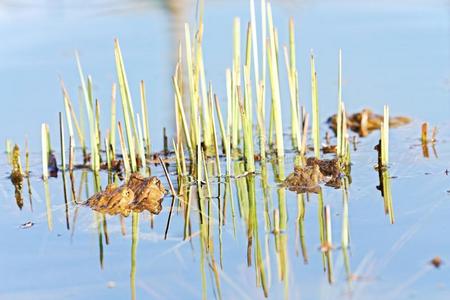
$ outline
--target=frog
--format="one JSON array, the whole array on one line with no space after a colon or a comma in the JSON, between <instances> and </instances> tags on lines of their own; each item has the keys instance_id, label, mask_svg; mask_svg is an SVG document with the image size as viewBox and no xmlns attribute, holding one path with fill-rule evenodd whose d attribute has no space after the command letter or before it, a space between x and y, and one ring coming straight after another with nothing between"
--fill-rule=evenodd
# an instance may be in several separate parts
<instances>
[{"instance_id":1,"label":"frog","mask_svg":"<svg viewBox=\"0 0 450 300\"><path fill-rule=\"evenodd\" d=\"M98 193L94 195L87 200L86 204L93 209L100 212L105 213L112 215L120 214L124 216L128 216L131 211L129 205L133 200L135 196L133 190L126 186L119 187L114 183L107 185L104 191Z\"/></svg>"},{"instance_id":2,"label":"frog","mask_svg":"<svg viewBox=\"0 0 450 300\"><path fill-rule=\"evenodd\" d=\"M118 186L114 183L107 185L104 191L98 193L89 198L86 202L86 205L99 212L114 215L120 214L126 217L133 211L136 212L141 212L146 210L153 214L159 214L162 209L162 200L166 192L166 191L161 182L157 177L150 177L146 178L138 173L133 173L125 184Z\"/></svg>"},{"instance_id":3,"label":"frog","mask_svg":"<svg viewBox=\"0 0 450 300\"><path fill-rule=\"evenodd\" d=\"M127 186L133 191L136 196L134 200L130 205L134 211L138 211L140 212L146 210L153 214L159 214L162 209L161 203L166 191L161 182L157 177L152 177L144 178L141 174L137 173L133 173L128 181Z\"/></svg>"},{"instance_id":4,"label":"frog","mask_svg":"<svg viewBox=\"0 0 450 300\"><path fill-rule=\"evenodd\" d=\"M365 137L373 131L379 129L384 118L382 115L376 114L370 109L366 108L359 112L355 113L347 116L347 127L354 132L358 133L360 137ZM398 116L396 117L389 117L389 126L393 128L399 127L408 124L413 120L411 118L403 116ZM336 114L328 118L327 122L335 133L337 129L337 116Z\"/></svg>"},{"instance_id":5,"label":"frog","mask_svg":"<svg viewBox=\"0 0 450 300\"><path fill-rule=\"evenodd\" d=\"M328 186L336 188L340 187L341 181L341 170L339 161L337 158L329 159L318 159L314 157L308 157L304 166L295 166L294 171L284 180L283 185L292 191L299 193L316 193L320 192L320 183L324 182Z\"/></svg>"},{"instance_id":6,"label":"frog","mask_svg":"<svg viewBox=\"0 0 450 300\"><path fill-rule=\"evenodd\" d=\"M297 166L294 167L294 172L292 173L284 180L283 185L292 191L299 193L306 193L304 192L313 193L320 193L320 186L319 184L323 178L323 176L318 165L316 163L315 165Z\"/></svg>"}]
</instances>

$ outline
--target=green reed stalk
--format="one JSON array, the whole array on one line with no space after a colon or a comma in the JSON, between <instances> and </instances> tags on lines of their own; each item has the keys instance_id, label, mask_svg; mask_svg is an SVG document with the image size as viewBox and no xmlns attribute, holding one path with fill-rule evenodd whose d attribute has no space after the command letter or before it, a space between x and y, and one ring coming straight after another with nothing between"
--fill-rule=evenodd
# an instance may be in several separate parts
<instances>
[{"instance_id":1,"label":"green reed stalk","mask_svg":"<svg viewBox=\"0 0 450 300\"><path fill-rule=\"evenodd\" d=\"M190 153L191 160L195 159L195 154L194 147L192 143L190 134L189 129L184 111L182 101L182 97L180 93L180 89L178 85L177 81L175 77L173 77L173 82L175 91L175 95L177 103L177 108L181 116L183 128L185 135L186 142Z\"/></svg>"},{"instance_id":2,"label":"green reed stalk","mask_svg":"<svg viewBox=\"0 0 450 300\"><path fill-rule=\"evenodd\" d=\"M28 143L28 139L26 136L25 141L25 174L28 178L29 177L30 171L30 167L29 150Z\"/></svg>"},{"instance_id":3,"label":"green reed stalk","mask_svg":"<svg viewBox=\"0 0 450 300\"><path fill-rule=\"evenodd\" d=\"M239 108L238 101L237 88L240 84L241 72L241 46L240 41L241 37L240 28L240 19L235 17L233 25L233 59L232 76L228 79L229 83L227 86L229 86L229 92L231 96L231 109L229 112L229 118L231 121L231 148L239 148Z\"/></svg>"},{"instance_id":4,"label":"green reed stalk","mask_svg":"<svg viewBox=\"0 0 450 300\"><path fill-rule=\"evenodd\" d=\"M244 68L244 101L245 106L241 110L242 121L244 132L244 155L246 163L246 170L249 172L255 172L254 158L253 131L251 114L252 114L251 104L252 100L252 96L250 76L250 69L247 64Z\"/></svg>"},{"instance_id":5,"label":"green reed stalk","mask_svg":"<svg viewBox=\"0 0 450 300\"><path fill-rule=\"evenodd\" d=\"M100 104L98 100L96 100L96 107L95 105L96 111L96 116L95 120L96 126L96 134L97 132L96 139L97 145L99 153L98 152L99 158L98 158L100 162L101 157L100 153L101 149L101 139L100 120Z\"/></svg>"},{"instance_id":6,"label":"green reed stalk","mask_svg":"<svg viewBox=\"0 0 450 300\"><path fill-rule=\"evenodd\" d=\"M381 151L382 149L381 157L382 167L387 167L389 163L389 108L386 104L384 107L384 119L381 125Z\"/></svg>"},{"instance_id":7,"label":"green reed stalk","mask_svg":"<svg viewBox=\"0 0 450 300\"><path fill-rule=\"evenodd\" d=\"M62 114L63 113L59 112L59 118L60 136L61 155L61 170L64 172L66 169L65 156L65 144L64 135L65 135L64 131L64 127Z\"/></svg>"},{"instance_id":8,"label":"green reed stalk","mask_svg":"<svg viewBox=\"0 0 450 300\"><path fill-rule=\"evenodd\" d=\"M186 22L185 27L185 37L186 57L188 77L189 88L190 100L190 119L191 125L190 129L191 139L194 148L201 141L197 139L197 130L199 130L199 126L198 122L197 117L199 110L199 105L198 82L196 74L196 68L194 68L193 61L194 52L192 51L191 42L191 36L189 26Z\"/></svg>"},{"instance_id":9,"label":"green reed stalk","mask_svg":"<svg viewBox=\"0 0 450 300\"><path fill-rule=\"evenodd\" d=\"M100 168L98 158L98 150L97 146L98 144L96 138L97 136L95 122L95 117L93 109L92 98L92 89L87 87L83 73L78 53L76 53L76 59L80 78L83 95L84 101L85 99L85 104L88 115L90 133L91 161L92 159L91 168L94 171L98 171ZM91 87L91 80L88 80L89 82Z\"/></svg>"},{"instance_id":10,"label":"green reed stalk","mask_svg":"<svg viewBox=\"0 0 450 300\"><path fill-rule=\"evenodd\" d=\"M228 176L230 175L231 167L231 156L230 151L231 153L230 144L230 138L228 133L226 132L224 124L220 106L219 101L217 95L216 97L216 94L214 98L215 102L216 111L219 122L222 138L222 142L224 145L225 152L226 158L226 175Z\"/></svg>"},{"instance_id":11,"label":"green reed stalk","mask_svg":"<svg viewBox=\"0 0 450 300\"><path fill-rule=\"evenodd\" d=\"M130 281L131 295L131 299L134 300L136 299L136 262L137 250L139 238L139 214L134 212L132 214L132 235L131 256L131 260Z\"/></svg>"},{"instance_id":12,"label":"green reed stalk","mask_svg":"<svg viewBox=\"0 0 450 300\"><path fill-rule=\"evenodd\" d=\"M116 151L116 120L116 101L117 87L115 83L114 82L112 86L111 97L111 119L109 137L109 144L106 145L106 152L111 154L110 155L110 159L113 160L115 159Z\"/></svg>"},{"instance_id":13,"label":"green reed stalk","mask_svg":"<svg viewBox=\"0 0 450 300\"><path fill-rule=\"evenodd\" d=\"M284 47L285 61L288 72L288 80L291 103L291 119L292 137L293 147L300 151L301 147L301 140L299 124L299 108L298 77L298 73L296 67L295 33L293 17L289 19L289 57L288 54L287 47Z\"/></svg>"},{"instance_id":14,"label":"green reed stalk","mask_svg":"<svg viewBox=\"0 0 450 300\"><path fill-rule=\"evenodd\" d=\"M326 255L327 267L328 279L329 283L333 283L332 259L332 251L331 253L332 245L332 236L331 215L331 210L329 205L326 205L324 209L324 215L325 221L324 219L325 227L325 232L326 244L328 248L325 254Z\"/></svg>"},{"instance_id":15,"label":"green reed stalk","mask_svg":"<svg viewBox=\"0 0 450 300\"><path fill-rule=\"evenodd\" d=\"M259 96L257 99L257 111L256 113L258 126L260 143L259 144L261 160L264 161L266 158L266 139L264 109L263 107L264 103L263 97L264 91L264 85L262 81L261 81L257 88L260 91L258 92Z\"/></svg>"},{"instance_id":16,"label":"green reed stalk","mask_svg":"<svg viewBox=\"0 0 450 300\"><path fill-rule=\"evenodd\" d=\"M138 134L138 138L139 142L137 143L138 147L139 155L141 161L141 165L143 169L146 169L146 165L145 146L145 139L141 126L141 121L138 113L137 116L137 120Z\"/></svg>"},{"instance_id":17,"label":"green reed stalk","mask_svg":"<svg viewBox=\"0 0 450 300\"><path fill-rule=\"evenodd\" d=\"M339 158L343 156L343 152L342 137L343 134L342 129L342 79L342 52L340 48L339 50L338 71L338 109L336 121L336 126L337 148L337 157Z\"/></svg>"},{"instance_id":18,"label":"green reed stalk","mask_svg":"<svg viewBox=\"0 0 450 300\"><path fill-rule=\"evenodd\" d=\"M203 140L206 149L209 149L213 144L213 139L212 122L211 117L209 113L210 109L209 104L207 93L205 74L203 61L203 57L201 45L200 40L198 43L197 50L198 56L197 60L197 64L199 67L200 82L201 92L201 109L200 111L203 117L202 118Z\"/></svg>"},{"instance_id":19,"label":"green reed stalk","mask_svg":"<svg viewBox=\"0 0 450 300\"><path fill-rule=\"evenodd\" d=\"M281 104L279 81L278 61L277 46L276 35L275 30L273 24L272 12L270 3L268 3L267 8L269 31L269 43L268 59L272 96L275 128L276 142L277 153L278 157L283 157L284 155L283 127L282 123Z\"/></svg>"},{"instance_id":20,"label":"green reed stalk","mask_svg":"<svg viewBox=\"0 0 450 300\"><path fill-rule=\"evenodd\" d=\"M48 143L47 138L48 138L46 126L47 126L44 122L41 126L41 135L42 155L42 161L43 173L42 178L43 176L44 181L47 181L49 175L48 172Z\"/></svg>"},{"instance_id":21,"label":"green reed stalk","mask_svg":"<svg viewBox=\"0 0 450 300\"><path fill-rule=\"evenodd\" d=\"M145 85L143 79L140 83L141 105L142 122L142 126L144 137L145 147L147 156L150 156L151 152L151 144L149 128L148 116L147 101Z\"/></svg>"},{"instance_id":22,"label":"green reed stalk","mask_svg":"<svg viewBox=\"0 0 450 300\"><path fill-rule=\"evenodd\" d=\"M391 188L390 183L390 179L388 170L384 170L383 172L382 170L382 179L383 193L384 199L385 213L389 215L390 223L393 224L395 223L395 219L393 205Z\"/></svg>"},{"instance_id":23,"label":"green reed stalk","mask_svg":"<svg viewBox=\"0 0 450 300\"><path fill-rule=\"evenodd\" d=\"M345 176L343 180L342 195L343 205L342 220L342 224L341 243L341 247L347 249L349 246L349 223L348 202L348 180Z\"/></svg>"},{"instance_id":24,"label":"green reed stalk","mask_svg":"<svg viewBox=\"0 0 450 300\"><path fill-rule=\"evenodd\" d=\"M172 144L174 148L175 155L176 161L177 171L178 177L184 176L184 171L183 173L181 161L179 147L178 149L176 142L175 144L175 140L172 140ZM180 181L178 185L180 189L181 187Z\"/></svg>"},{"instance_id":25,"label":"green reed stalk","mask_svg":"<svg viewBox=\"0 0 450 300\"><path fill-rule=\"evenodd\" d=\"M311 80L312 102L312 130L314 149L315 157L320 159L320 133L319 112L318 99L317 78L314 56L315 55L311 54Z\"/></svg>"},{"instance_id":26,"label":"green reed stalk","mask_svg":"<svg viewBox=\"0 0 450 300\"><path fill-rule=\"evenodd\" d=\"M208 104L209 112L209 119L211 120L213 139L214 151L215 153L218 176L221 177L222 175L220 163L220 159L218 142L217 135L216 126L213 113L213 96L212 87L210 87L209 98Z\"/></svg>"},{"instance_id":27,"label":"green reed stalk","mask_svg":"<svg viewBox=\"0 0 450 300\"><path fill-rule=\"evenodd\" d=\"M85 138L78 121L77 120L75 112L73 108L71 100L62 80L61 79L61 84L62 88L65 107L65 112L68 125L69 129L69 134L74 140L75 136L73 131L73 127L75 127L81 145L83 149L86 149ZM75 141L73 141L74 145L75 148ZM81 113L80 111L80 116L82 117Z\"/></svg>"},{"instance_id":28,"label":"green reed stalk","mask_svg":"<svg viewBox=\"0 0 450 300\"><path fill-rule=\"evenodd\" d=\"M124 165L125 172L127 175L131 174L131 170L130 163L128 157L128 153L126 147L124 138L122 128L120 121L118 123L118 129L120 144L121 145L122 157Z\"/></svg>"},{"instance_id":29,"label":"green reed stalk","mask_svg":"<svg viewBox=\"0 0 450 300\"><path fill-rule=\"evenodd\" d=\"M108 139L109 134L107 134L104 139L104 145L106 149L106 160L108 172L112 170L112 163L111 152L109 150L109 144L110 146L109 137Z\"/></svg>"},{"instance_id":30,"label":"green reed stalk","mask_svg":"<svg viewBox=\"0 0 450 300\"><path fill-rule=\"evenodd\" d=\"M137 128L134 116L135 116L133 107L128 83L125 69L120 47L119 42L116 38L114 41L114 49L115 55L116 67L120 90L122 103L123 114L125 122L125 126L127 139L129 154L130 152L131 167L132 171L137 171L136 157L135 144L135 139L137 136Z\"/></svg>"},{"instance_id":31,"label":"green reed stalk","mask_svg":"<svg viewBox=\"0 0 450 300\"><path fill-rule=\"evenodd\" d=\"M47 222L49 231L52 231L53 229L53 219L51 203L50 192L49 188L48 181L47 179L44 179L44 186L45 196L46 206Z\"/></svg>"}]
</instances>

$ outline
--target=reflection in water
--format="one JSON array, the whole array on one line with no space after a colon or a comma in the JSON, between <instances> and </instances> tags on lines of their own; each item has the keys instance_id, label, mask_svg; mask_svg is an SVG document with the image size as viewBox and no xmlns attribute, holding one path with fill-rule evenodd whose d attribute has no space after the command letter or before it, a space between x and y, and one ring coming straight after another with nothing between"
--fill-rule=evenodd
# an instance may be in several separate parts
<instances>
[{"instance_id":1,"label":"reflection in water","mask_svg":"<svg viewBox=\"0 0 450 300\"><path fill-rule=\"evenodd\" d=\"M137 250L139 235L139 214L134 212L132 214L132 233L131 254L131 262L130 277L131 299L134 300L136 299L136 258Z\"/></svg>"}]
</instances>

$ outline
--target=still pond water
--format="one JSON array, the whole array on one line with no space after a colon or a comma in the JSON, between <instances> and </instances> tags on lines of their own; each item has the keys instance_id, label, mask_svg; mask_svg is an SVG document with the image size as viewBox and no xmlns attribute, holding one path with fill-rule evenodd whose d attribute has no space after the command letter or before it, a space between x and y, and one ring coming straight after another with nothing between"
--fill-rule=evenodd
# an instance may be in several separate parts
<instances>
[{"instance_id":1,"label":"still pond water","mask_svg":"<svg viewBox=\"0 0 450 300\"><path fill-rule=\"evenodd\" d=\"M331 251L333 260L333 284L328 283L328 274L324 270L320 248L318 213L320 203L316 195L311 195L302 202L295 193L286 191L285 198L288 214L287 230L281 233L287 239L287 280L279 280L279 257L275 244L276 235L272 233L273 211L278 206L280 186L275 182L271 163L257 168L268 172L267 183L258 174L255 179L260 248L266 269L269 299L324 299L442 299L450 299L450 270L445 262L450 260L449 220L450 210L450 177L444 174L450 167L450 59L449 4L445 1L293 1L273 1L274 15L282 44L287 40L287 20L291 16L295 17L296 25L301 94L309 111L309 54L312 48L316 55L319 80L320 115L322 120L335 112L337 83L337 52L342 47L344 58L344 100L349 111L370 107L381 113L383 104L389 104L393 115L408 115L414 119L413 124L391 131L391 184L395 221L392 225L384 212L383 199L377 188L376 153L373 149L379 138L378 132L360 140L356 151L352 152L352 180L348 193L350 247L346 258L340 246L343 211L342 190L323 188L323 202L330 206L335 249ZM162 126L167 127L170 139L174 135L173 94L171 83L178 43L183 37L183 22L194 22L196 13L194 1L120 1L104 0L81 4L76 1L0 1L0 32L3 41L0 50L0 86L2 90L0 116L0 141L10 139L22 146L27 135L30 147L32 207L24 188L24 207L19 211L14 198L14 189L8 177L10 170L5 154L0 159L0 299L200 299L205 291L208 298L219 298L215 276L209 265L205 265L206 290L202 289L202 276L200 242L195 233L191 241L183 241L183 217L181 213L173 215L167 239L164 234L171 198L166 196L162 213L155 217L152 229L148 214L141 214L138 243L133 246L131 217L125 220L125 235L118 217L107 217L108 244L104 234L99 237L98 215L84 207L69 206L68 230L61 177L49 180L48 189L50 195L53 229L49 230L44 186L41 179L40 123L49 122L55 149L58 143L57 117L63 106L58 77L62 76L72 93L78 87L78 78L73 52L78 49L86 72L93 75L95 93L102 103L102 119L107 120L111 83L116 80L113 50L113 37L120 39L132 92L137 95L139 81L144 78L148 87L150 129L154 149L162 149ZM247 225L236 210L234 228L232 214L228 212L220 246L217 237L214 246L216 261L221 247L223 269L219 268L220 295L224 299L247 299L264 298L263 288L257 284L254 262L250 268L247 264ZM217 1L205 1L204 55L208 79L212 80L220 97L225 98L225 69L230 66L232 55L232 22L236 15L246 24L249 14L247 1ZM421 121L439 126L438 141L428 158L424 158L419 142ZM438 255L445 261L441 268L435 269L428 262ZM167 184L161 166L154 166L151 173ZM92 176L87 173L88 187L82 190L83 195L93 193ZM289 116L288 93L284 90L283 116ZM292 170L294 157L290 153L284 162L287 173ZM237 210L237 185L232 180L231 185ZM84 176L80 170L76 175L77 189ZM19 226L30 221L35 225L24 230ZM303 204L305 213L301 223L298 216ZM102 187L108 182L105 173L102 177Z\"/></svg>"}]
</instances>

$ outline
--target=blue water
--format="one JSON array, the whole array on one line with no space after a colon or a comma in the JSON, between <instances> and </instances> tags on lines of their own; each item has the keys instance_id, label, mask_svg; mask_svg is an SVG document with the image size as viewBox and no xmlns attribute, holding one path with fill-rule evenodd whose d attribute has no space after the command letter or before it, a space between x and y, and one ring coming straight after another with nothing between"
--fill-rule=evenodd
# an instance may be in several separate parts
<instances>
[{"instance_id":1,"label":"blue water","mask_svg":"<svg viewBox=\"0 0 450 300\"><path fill-rule=\"evenodd\" d=\"M437 255L450 262L448 253L449 177L444 174L449 167L450 55L449 3L444 1L381 1L374 3L367 1L274 1L273 8L281 45L287 42L287 22L290 15L295 17L301 102L310 108L309 54L312 48L316 56L319 90L320 114L323 120L336 111L338 49L342 48L344 67L344 101L349 112L369 106L380 113L384 104L389 104L392 115L407 115L416 120L412 125L391 132L391 176L398 177L391 180L396 222L392 226L383 210L383 201L377 188L379 175L372 169L376 162L376 153L373 148L379 138L377 132L362 140L357 151L352 153L353 168L349 202L351 270L358 278L348 286L339 248L342 212L341 190L324 188L324 200L332 210L333 239L337 247L333 252L335 283L330 285L322 268L317 213L317 197L313 195L306 204L305 233L309 262L305 265L301 252L297 255L297 198L293 192L285 192L288 211L288 286L279 280L273 234L264 229L262 191L259 175L256 182L260 237L264 256L270 258L269 298L314 299L450 299L449 270L447 264L436 270L427 263ZM24 188L24 208L20 211L15 204L13 188L8 178L9 168L4 155L0 160L0 237L0 299L130 299L131 218L126 220L127 235L121 236L118 217L108 219L109 245L104 245L104 265L100 268L98 237L94 214L86 207L79 207L77 221L73 224L75 207L69 205L71 232L66 229L64 198L61 178L49 180L54 230L48 231L44 187L40 177L40 123L49 122L54 148L58 145L58 113L63 107L59 76L63 78L76 104L79 81L73 51L79 50L85 73L93 75L95 95L101 103L103 125L109 125L109 106L111 85L116 79L113 50L113 37L119 37L134 99L138 105L138 82L144 78L148 89L150 130L154 149L162 149L162 127L168 127L170 139L174 133L172 77L178 41L183 38L183 23L195 21L195 7L191 1L168 3L161 1L104 1L81 4L76 1L67 1L57 4L46 1L0 1L0 33L2 40L0 51L0 142L8 138L22 145L26 135L30 144L33 196L33 212ZM173 216L167 242L163 238L171 197L166 197L162 214L155 217L155 227L151 230L147 213L141 216L137 256L136 299L200 299L202 295L199 242L198 237L189 242L183 241L183 219L181 214ZM231 65L233 16L240 16L242 26L248 21L248 1L206 1L205 16L204 49L206 72L221 100L225 100L225 69ZM230 212L223 231L223 269L219 273L223 299L264 298L262 289L256 286L255 266L247 267L246 224L237 214L235 239ZM422 120L439 127L436 158L430 148L430 159L423 158L418 139ZM282 86L284 125L288 128L290 111L287 86ZM273 206L277 207L277 187L268 164L270 192ZM206 273L208 298L215 298L214 281L207 264ZM160 167L153 167L152 172L166 182ZM36 223L31 229L20 229L19 225L29 221ZM286 158L286 171L291 171L293 157ZM76 172L77 191L81 172ZM215 255L220 250L215 242Z\"/></svg>"}]
</instances>

